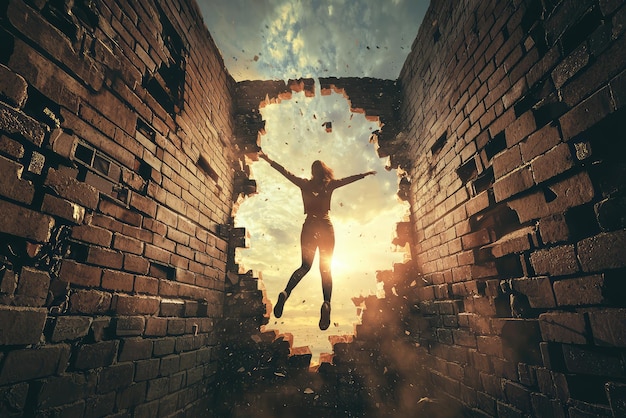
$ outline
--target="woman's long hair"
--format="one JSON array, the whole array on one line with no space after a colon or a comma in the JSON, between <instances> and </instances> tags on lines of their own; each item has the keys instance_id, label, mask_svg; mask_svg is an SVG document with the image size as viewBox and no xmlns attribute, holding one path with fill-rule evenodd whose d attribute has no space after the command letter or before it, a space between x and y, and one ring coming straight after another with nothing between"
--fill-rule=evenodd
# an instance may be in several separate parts
<instances>
[{"instance_id":1,"label":"woman's long hair","mask_svg":"<svg viewBox=\"0 0 626 418\"><path fill-rule=\"evenodd\" d=\"M327 183L334 179L334 174L332 169L323 162L319 160L317 160L312 163L311 171L312 175L312 180L316 181L320 181L324 183Z\"/></svg>"}]
</instances>

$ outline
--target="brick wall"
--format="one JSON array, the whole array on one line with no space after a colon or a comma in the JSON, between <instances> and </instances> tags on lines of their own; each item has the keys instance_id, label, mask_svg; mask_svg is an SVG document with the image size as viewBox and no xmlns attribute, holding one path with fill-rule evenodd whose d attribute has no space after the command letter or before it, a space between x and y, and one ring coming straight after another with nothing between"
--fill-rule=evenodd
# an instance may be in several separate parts
<instances>
[{"instance_id":1,"label":"brick wall","mask_svg":"<svg viewBox=\"0 0 626 418\"><path fill-rule=\"evenodd\" d=\"M412 231L414 235L413 258L424 285L418 292L419 313L428 321L430 332L421 333L420 344L428 349L427 362L432 388L469 408L479 416L622 416L625 412L624 326L623 277L626 268L625 175L625 133L626 5L621 1L588 0L582 1L469 1L432 3L400 76L402 92L402 146L407 151L396 153L406 170L405 191L411 204Z\"/></svg>"},{"instance_id":2,"label":"brick wall","mask_svg":"<svg viewBox=\"0 0 626 418\"><path fill-rule=\"evenodd\" d=\"M164 416L174 413L195 417L205 410L213 394L219 348L215 322L222 316L232 205L240 190L234 190L232 105L233 80L223 68L223 62L194 2L184 0L145 2L110 0L91 2L66 2L9 0L0 6L0 416Z\"/></svg>"}]
</instances>

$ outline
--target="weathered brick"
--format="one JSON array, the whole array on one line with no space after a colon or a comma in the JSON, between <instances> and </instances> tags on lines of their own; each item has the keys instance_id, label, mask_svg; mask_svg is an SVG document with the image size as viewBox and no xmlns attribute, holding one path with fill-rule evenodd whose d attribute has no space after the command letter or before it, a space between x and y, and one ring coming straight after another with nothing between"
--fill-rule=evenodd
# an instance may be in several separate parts
<instances>
[{"instance_id":1,"label":"weathered brick","mask_svg":"<svg viewBox=\"0 0 626 418\"><path fill-rule=\"evenodd\" d=\"M132 296L119 294L114 296L114 300L113 303L115 311L120 315L155 315L159 310L160 299L156 297L144 296Z\"/></svg>"},{"instance_id":2,"label":"weathered brick","mask_svg":"<svg viewBox=\"0 0 626 418\"><path fill-rule=\"evenodd\" d=\"M146 396L146 400L152 400L160 398L168 394L169 390L169 380L166 376L161 378L148 381L148 388Z\"/></svg>"},{"instance_id":3,"label":"weathered brick","mask_svg":"<svg viewBox=\"0 0 626 418\"><path fill-rule=\"evenodd\" d=\"M0 305L0 345L14 345L37 344L41 337L47 314L46 308L34 308L14 307L4 306Z\"/></svg>"},{"instance_id":4,"label":"weathered brick","mask_svg":"<svg viewBox=\"0 0 626 418\"><path fill-rule=\"evenodd\" d=\"M131 254L125 254L124 257L123 269L134 273L143 274L147 274L149 270L150 265L147 259L143 258L143 257Z\"/></svg>"},{"instance_id":5,"label":"weathered brick","mask_svg":"<svg viewBox=\"0 0 626 418\"><path fill-rule=\"evenodd\" d=\"M46 177L45 185L53 190L58 195L72 202L90 209L94 209L98 206L99 198L99 192L92 186L86 183L78 181L76 178L72 177L61 171L50 168Z\"/></svg>"},{"instance_id":6,"label":"weathered brick","mask_svg":"<svg viewBox=\"0 0 626 418\"><path fill-rule=\"evenodd\" d=\"M568 372L589 375L609 376L618 378L624 376L621 356L615 352L591 347L577 346L567 344L563 344L562 347L565 364Z\"/></svg>"},{"instance_id":7,"label":"weathered brick","mask_svg":"<svg viewBox=\"0 0 626 418\"><path fill-rule=\"evenodd\" d=\"M95 376L87 376L75 373L71 373L63 376L52 377L43 381L39 390L37 398L37 406L41 409L58 406L80 400L85 398L93 393L95 384Z\"/></svg>"},{"instance_id":8,"label":"weathered brick","mask_svg":"<svg viewBox=\"0 0 626 418\"><path fill-rule=\"evenodd\" d=\"M41 146L48 128L43 124L39 122L27 115L9 106L4 103L0 102L0 129L10 134L19 134L37 146Z\"/></svg>"},{"instance_id":9,"label":"weathered brick","mask_svg":"<svg viewBox=\"0 0 626 418\"><path fill-rule=\"evenodd\" d=\"M118 316L115 320L115 331L117 336L135 336L142 335L144 331L145 325L145 318L142 316Z\"/></svg>"},{"instance_id":10,"label":"weathered brick","mask_svg":"<svg viewBox=\"0 0 626 418\"><path fill-rule=\"evenodd\" d=\"M122 342L119 354L119 362L149 359L151 357L153 348L153 343L151 339L135 338L124 338Z\"/></svg>"},{"instance_id":11,"label":"weathered brick","mask_svg":"<svg viewBox=\"0 0 626 418\"><path fill-rule=\"evenodd\" d=\"M73 313L96 314L102 314L107 312L110 308L112 296L110 293L94 290L82 290L78 289L73 291L70 297L69 310Z\"/></svg>"},{"instance_id":12,"label":"weathered brick","mask_svg":"<svg viewBox=\"0 0 626 418\"><path fill-rule=\"evenodd\" d=\"M611 103L610 88L606 87L598 91L566 113L559 119L564 140L568 141L580 133L591 127L608 115L614 110Z\"/></svg>"},{"instance_id":13,"label":"weathered brick","mask_svg":"<svg viewBox=\"0 0 626 418\"><path fill-rule=\"evenodd\" d=\"M552 290L550 279L546 277L533 277L531 278L526 278L514 279L511 281L513 290L527 296L531 308L546 308L555 307L555 297Z\"/></svg>"},{"instance_id":14,"label":"weathered brick","mask_svg":"<svg viewBox=\"0 0 626 418\"><path fill-rule=\"evenodd\" d=\"M12 71L4 65L0 65L0 97L7 99L9 104L17 108L22 108L26 101L27 97L27 84L24 78Z\"/></svg>"},{"instance_id":15,"label":"weathered brick","mask_svg":"<svg viewBox=\"0 0 626 418\"><path fill-rule=\"evenodd\" d=\"M515 147L509 148L498 154L493 158L492 165L494 173L495 178L497 179L503 176L512 171L521 165L522 165L522 155L521 157L520 147L516 145Z\"/></svg>"},{"instance_id":16,"label":"weathered brick","mask_svg":"<svg viewBox=\"0 0 626 418\"><path fill-rule=\"evenodd\" d=\"M15 303L22 306L42 306L45 302L48 295L48 291L50 282L50 277L47 272L27 267L23 267L21 271L16 292L15 293Z\"/></svg>"},{"instance_id":17,"label":"weathered brick","mask_svg":"<svg viewBox=\"0 0 626 418\"><path fill-rule=\"evenodd\" d=\"M127 252L140 255L143 253L143 249L144 243L136 239L117 233L115 233L114 236L113 248L120 251Z\"/></svg>"},{"instance_id":18,"label":"weathered brick","mask_svg":"<svg viewBox=\"0 0 626 418\"><path fill-rule=\"evenodd\" d=\"M69 340L75 340L86 336L90 329L92 318L84 316L58 316L54 322L54 327L51 338L51 342L57 342Z\"/></svg>"},{"instance_id":19,"label":"weathered brick","mask_svg":"<svg viewBox=\"0 0 626 418\"><path fill-rule=\"evenodd\" d=\"M523 162L529 162L536 157L546 152L557 145L561 140L558 128L551 125L547 125L542 128L528 137L527 140L523 141L520 146Z\"/></svg>"},{"instance_id":20,"label":"weathered brick","mask_svg":"<svg viewBox=\"0 0 626 418\"><path fill-rule=\"evenodd\" d=\"M125 363L123 364L116 364L109 367L106 367L100 372L97 389L97 393L106 393L126 387L131 385L134 373L134 368L132 363Z\"/></svg>"},{"instance_id":21,"label":"weathered brick","mask_svg":"<svg viewBox=\"0 0 626 418\"><path fill-rule=\"evenodd\" d=\"M25 238L39 242L46 242L50 239L51 231L55 224L54 219L47 215L24 208L0 199L0 211L3 215L0 219L0 232Z\"/></svg>"},{"instance_id":22,"label":"weathered brick","mask_svg":"<svg viewBox=\"0 0 626 418\"><path fill-rule=\"evenodd\" d=\"M157 205L155 201L147 197L141 195L137 193L132 193L130 200L130 206L138 210L148 216L152 218L156 217L157 209Z\"/></svg>"},{"instance_id":23,"label":"weathered brick","mask_svg":"<svg viewBox=\"0 0 626 418\"><path fill-rule=\"evenodd\" d=\"M512 196L528 189L535 184L533 178L531 167L527 165L519 168L496 181L493 186L493 189L496 202L499 202Z\"/></svg>"},{"instance_id":24,"label":"weathered brick","mask_svg":"<svg viewBox=\"0 0 626 418\"><path fill-rule=\"evenodd\" d=\"M567 144L559 144L559 145L532 161L531 166L535 182L538 184L551 178L573 167L573 160L571 152Z\"/></svg>"},{"instance_id":25,"label":"weathered brick","mask_svg":"<svg viewBox=\"0 0 626 418\"><path fill-rule=\"evenodd\" d=\"M112 232L103 228L91 225L78 225L72 228L72 238L82 241L106 247L110 245L112 238Z\"/></svg>"},{"instance_id":26,"label":"weathered brick","mask_svg":"<svg viewBox=\"0 0 626 418\"><path fill-rule=\"evenodd\" d=\"M626 251L623 250L626 248L626 230L621 230L612 232L602 233L592 237L585 239L577 243L577 251L583 270L587 272L599 271L605 269L612 269L626 267Z\"/></svg>"},{"instance_id":27,"label":"weathered brick","mask_svg":"<svg viewBox=\"0 0 626 418\"><path fill-rule=\"evenodd\" d=\"M536 126L535 119L532 111L528 111L516 119L506 127L505 132L506 142L508 147L511 147L518 143L536 130Z\"/></svg>"},{"instance_id":28,"label":"weathered brick","mask_svg":"<svg viewBox=\"0 0 626 418\"><path fill-rule=\"evenodd\" d=\"M77 352L74 364L74 367L78 369L93 369L112 365L118 353L118 341L105 341L92 344L81 345Z\"/></svg>"},{"instance_id":29,"label":"weathered brick","mask_svg":"<svg viewBox=\"0 0 626 418\"><path fill-rule=\"evenodd\" d=\"M96 287L100 285L102 271L100 268L78 263L67 259L62 262L59 274L59 280L69 283L85 286Z\"/></svg>"},{"instance_id":30,"label":"weathered brick","mask_svg":"<svg viewBox=\"0 0 626 418\"><path fill-rule=\"evenodd\" d=\"M561 280L554 283L554 292L559 306L568 306L601 304L606 301L604 296L605 290L604 275L594 275L578 278Z\"/></svg>"},{"instance_id":31,"label":"weathered brick","mask_svg":"<svg viewBox=\"0 0 626 418\"><path fill-rule=\"evenodd\" d=\"M588 312L589 318L594 341L596 345L605 346L609 346L626 347L626 309L607 309L605 310Z\"/></svg>"},{"instance_id":32,"label":"weathered brick","mask_svg":"<svg viewBox=\"0 0 626 418\"><path fill-rule=\"evenodd\" d=\"M2 156L0 156L0 195L4 196L22 203L29 204L32 202L34 195L35 189L33 185L30 181L22 179L23 165Z\"/></svg>"},{"instance_id":33,"label":"weathered brick","mask_svg":"<svg viewBox=\"0 0 626 418\"><path fill-rule=\"evenodd\" d=\"M58 128L53 131L50 137L50 147L52 151L61 156L67 159L71 159L74 155L78 144L78 138L74 135L66 133L59 128Z\"/></svg>"},{"instance_id":34,"label":"weathered brick","mask_svg":"<svg viewBox=\"0 0 626 418\"><path fill-rule=\"evenodd\" d=\"M108 249L109 248L95 247L90 247L88 251L86 262L92 264L104 267L108 267L114 269L121 269L123 265L123 255L121 252Z\"/></svg>"},{"instance_id":35,"label":"weathered brick","mask_svg":"<svg viewBox=\"0 0 626 418\"><path fill-rule=\"evenodd\" d=\"M577 260L573 245L563 245L533 252L530 257L531 263L536 273L541 274L548 274L552 276L566 275L576 273L579 269Z\"/></svg>"},{"instance_id":36,"label":"weathered brick","mask_svg":"<svg viewBox=\"0 0 626 418\"><path fill-rule=\"evenodd\" d=\"M12 383L36 379L52 375L57 373L59 369L64 370L65 366L59 363L66 358L70 350L69 346L62 344L27 349L10 351L6 354L0 374L0 385L4 385Z\"/></svg>"},{"instance_id":37,"label":"weathered brick","mask_svg":"<svg viewBox=\"0 0 626 418\"><path fill-rule=\"evenodd\" d=\"M566 241L570 238L569 229L564 216L561 214L555 214L539 220L539 233L543 242L546 244L551 244Z\"/></svg>"},{"instance_id":38,"label":"weathered brick","mask_svg":"<svg viewBox=\"0 0 626 418\"><path fill-rule=\"evenodd\" d=\"M590 337L586 329L584 314L563 312L554 312L552 313L544 313L539 316L539 323L543 340L565 343L582 344L586 344L588 338Z\"/></svg>"},{"instance_id":39,"label":"weathered brick","mask_svg":"<svg viewBox=\"0 0 626 418\"><path fill-rule=\"evenodd\" d=\"M134 275L118 271L110 270L104 270L101 281L101 287L108 290L132 292L134 287Z\"/></svg>"},{"instance_id":40,"label":"weathered brick","mask_svg":"<svg viewBox=\"0 0 626 418\"><path fill-rule=\"evenodd\" d=\"M142 217L140 213L134 212L121 206L118 204L108 200L102 199L98 205L100 210L103 214L108 215L125 223L135 226L140 226L142 221Z\"/></svg>"},{"instance_id":41,"label":"weathered brick","mask_svg":"<svg viewBox=\"0 0 626 418\"><path fill-rule=\"evenodd\" d=\"M20 159L24 157L25 151L24 146L19 142L8 137L4 135L0 134L0 151L4 153L9 155L15 159Z\"/></svg>"},{"instance_id":42,"label":"weathered brick","mask_svg":"<svg viewBox=\"0 0 626 418\"><path fill-rule=\"evenodd\" d=\"M118 390L116 404L119 409L127 409L141 404L145 402L145 398L147 390L147 382L141 382L139 383L134 383L129 386L119 391Z\"/></svg>"},{"instance_id":43,"label":"weathered brick","mask_svg":"<svg viewBox=\"0 0 626 418\"><path fill-rule=\"evenodd\" d=\"M75 224L82 224L85 214L85 209L82 207L67 200L59 198L49 194L45 194L44 197L41 208L42 212L57 216L62 218Z\"/></svg>"}]
</instances>

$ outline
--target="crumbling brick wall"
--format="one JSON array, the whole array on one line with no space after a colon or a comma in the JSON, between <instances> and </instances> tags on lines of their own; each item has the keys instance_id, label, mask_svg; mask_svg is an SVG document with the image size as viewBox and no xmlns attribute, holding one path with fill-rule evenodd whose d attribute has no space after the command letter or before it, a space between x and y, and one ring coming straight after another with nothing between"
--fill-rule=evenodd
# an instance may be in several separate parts
<instances>
[{"instance_id":1,"label":"crumbling brick wall","mask_svg":"<svg viewBox=\"0 0 626 418\"><path fill-rule=\"evenodd\" d=\"M106 415L163 416L175 413L200 416L211 398L217 367L216 321L222 316L232 203L240 191L234 189L237 168L232 150L232 90L234 85L194 3L184 0L145 2L120 1L72 2L11 0L0 4L0 416L101 416Z\"/></svg>"},{"instance_id":2,"label":"crumbling brick wall","mask_svg":"<svg viewBox=\"0 0 626 418\"><path fill-rule=\"evenodd\" d=\"M401 145L395 155L405 166L404 192L411 204L414 261L425 284L419 291L419 307L430 325L431 333L422 333L421 345L428 348L427 366L435 393L444 394L483 416L624 416L626 311L623 307L623 278L626 266L625 143L626 6L623 1L586 0L543 1L531 0L433 2L400 76L403 97Z\"/></svg>"}]
</instances>

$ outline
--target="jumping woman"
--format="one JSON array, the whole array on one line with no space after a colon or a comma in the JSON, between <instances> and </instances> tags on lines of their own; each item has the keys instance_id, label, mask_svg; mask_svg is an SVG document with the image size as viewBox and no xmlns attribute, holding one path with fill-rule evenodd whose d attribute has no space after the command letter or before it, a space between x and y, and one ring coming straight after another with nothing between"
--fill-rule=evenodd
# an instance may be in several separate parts
<instances>
[{"instance_id":1,"label":"jumping woman","mask_svg":"<svg viewBox=\"0 0 626 418\"><path fill-rule=\"evenodd\" d=\"M317 160L312 163L311 172L311 179L297 177L282 166L268 157L262 150L258 155L264 159L276 170L301 189L305 215L307 215L302 228L301 237L302 264L291 276L284 291L280 292L274 311L275 318L281 318L283 311L284 305L293 290L301 280L310 270L314 259L315 253L319 247L319 260L324 302L321 307L319 326L320 330L326 330L329 326L330 320L332 285L331 264L335 241L334 230L329 215L332 192L336 189L361 179L369 175L375 175L375 171L354 175L341 179L335 179L331 168L321 161Z\"/></svg>"}]
</instances>

